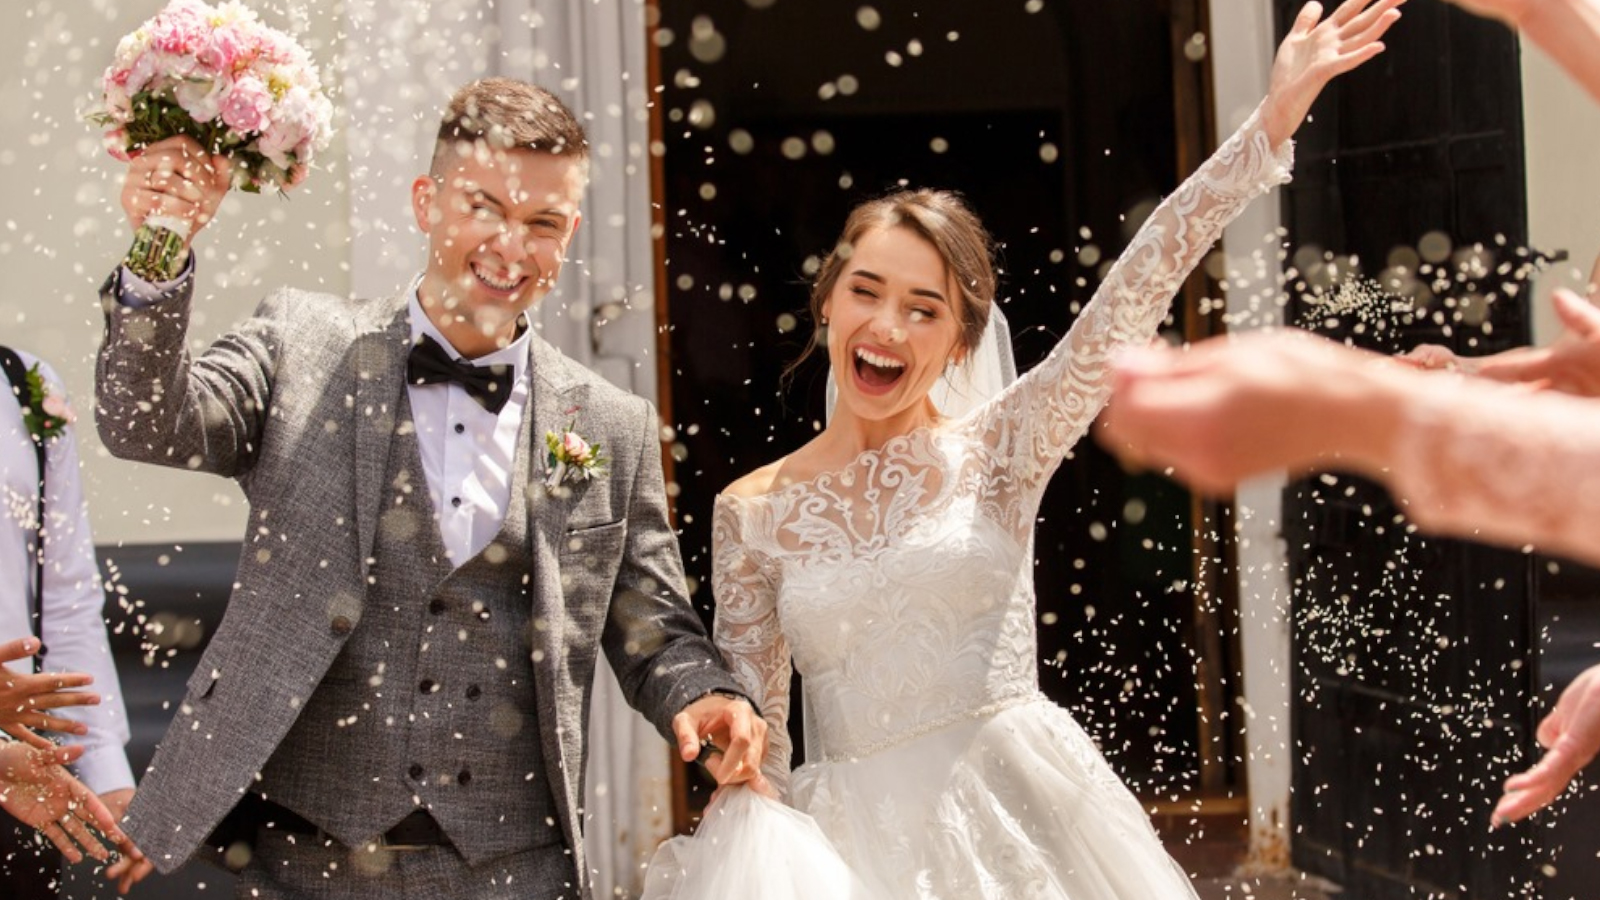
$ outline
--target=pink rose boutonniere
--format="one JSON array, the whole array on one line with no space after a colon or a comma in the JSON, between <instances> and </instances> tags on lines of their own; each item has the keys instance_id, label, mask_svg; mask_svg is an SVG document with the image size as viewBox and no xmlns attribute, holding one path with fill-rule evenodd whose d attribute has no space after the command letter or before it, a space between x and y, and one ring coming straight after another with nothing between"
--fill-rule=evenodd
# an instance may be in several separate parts
<instances>
[{"instance_id":1,"label":"pink rose boutonniere","mask_svg":"<svg viewBox=\"0 0 1600 900\"><path fill-rule=\"evenodd\" d=\"M75 415L66 402L59 395L52 393L41 372L40 364L36 362L27 372L27 379L30 395L30 402L23 411L24 422L30 434L39 442L59 436L66 426L75 420Z\"/></svg>"},{"instance_id":2,"label":"pink rose boutonniere","mask_svg":"<svg viewBox=\"0 0 1600 900\"><path fill-rule=\"evenodd\" d=\"M559 433L554 431L546 432L545 439L548 451L547 462L546 488L553 491L569 481L586 481L607 474L608 459L603 454L599 444L589 442L573 430L574 425L570 422L566 429Z\"/></svg>"}]
</instances>

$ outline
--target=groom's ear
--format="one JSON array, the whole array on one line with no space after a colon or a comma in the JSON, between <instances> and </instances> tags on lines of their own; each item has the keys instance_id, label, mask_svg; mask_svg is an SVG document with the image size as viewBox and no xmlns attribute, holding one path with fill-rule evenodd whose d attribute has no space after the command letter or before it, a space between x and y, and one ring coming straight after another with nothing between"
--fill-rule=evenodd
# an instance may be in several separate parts
<instances>
[{"instance_id":1,"label":"groom's ear","mask_svg":"<svg viewBox=\"0 0 1600 900\"><path fill-rule=\"evenodd\" d=\"M417 177L413 182L411 190L412 207L415 220L420 231L425 234L430 233L432 225L433 205L438 185L433 177L425 174Z\"/></svg>"}]
</instances>

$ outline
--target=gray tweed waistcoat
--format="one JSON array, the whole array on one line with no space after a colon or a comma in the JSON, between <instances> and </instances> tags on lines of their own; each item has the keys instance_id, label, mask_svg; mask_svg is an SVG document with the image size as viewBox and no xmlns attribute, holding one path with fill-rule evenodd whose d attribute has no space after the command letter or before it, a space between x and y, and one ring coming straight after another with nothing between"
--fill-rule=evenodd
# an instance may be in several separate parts
<instances>
[{"instance_id":1,"label":"gray tweed waistcoat","mask_svg":"<svg viewBox=\"0 0 1600 900\"><path fill-rule=\"evenodd\" d=\"M375 536L373 578L360 621L297 721L264 768L258 790L353 847L374 839L420 805L427 808L469 863L563 841L541 751L530 658L532 560L528 530L529 423L523 420L505 525L495 539L476 556L452 572L429 496L408 400L401 400L398 434L391 443L385 488L390 494Z\"/></svg>"}]
</instances>

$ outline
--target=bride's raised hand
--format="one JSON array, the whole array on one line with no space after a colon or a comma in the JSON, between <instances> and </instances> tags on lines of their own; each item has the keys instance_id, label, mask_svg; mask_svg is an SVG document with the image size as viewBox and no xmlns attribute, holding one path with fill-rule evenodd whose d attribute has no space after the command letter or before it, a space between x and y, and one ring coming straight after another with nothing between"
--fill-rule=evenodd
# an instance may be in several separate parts
<instances>
[{"instance_id":1,"label":"bride's raised hand","mask_svg":"<svg viewBox=\"0 0 1600 900\"><path fill-rule=\"evenodd\" d=\"M1359 66L1385 50L1381 38L1400 17L1399 7L1406 0L1345 0L1327 19L1322 18L1323 6L1314 0L1301 9L1289 34L1280 45L1272 69L1269 90L1263 109L1263 126L1272 146L1277 147L1297 130L1325 85L1335 77Z\"/></svg>"}]
</instances>

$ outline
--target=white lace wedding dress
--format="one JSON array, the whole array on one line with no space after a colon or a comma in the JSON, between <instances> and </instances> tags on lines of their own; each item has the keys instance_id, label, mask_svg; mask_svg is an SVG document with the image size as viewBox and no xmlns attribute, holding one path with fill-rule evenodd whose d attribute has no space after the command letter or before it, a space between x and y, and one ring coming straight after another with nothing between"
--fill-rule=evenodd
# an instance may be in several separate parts
<instances>
[{"instance_id":1,"label":"white lace wedding dress","mask_svg":"<svg viewBox=\"0 0 1600 900\"><path fill-rule=\"evenodd\" d=\"M1059 346L1047 359L999 395L959 420L905 435L859 457L846 469L753 498L719 497L714 521L715 638L733 671L772 726L765 774L811 823L744 789L719 796L696 836L667 843L649 870L647 896L705 900L740 897L868 897L889 900L1193 898L1188 879L1165 852L1142 809L1070 714L1038 691L1032 557L1033 526L1047 481L1108 399L1108 363L1119 348L1151 341L1179 285L1231 219L1254 197L1289 178L1291 144L1273 151L1254 117L1152 214ZM807 761L792 774L786 730L791 664L804 676ZM854 874L830 862L835 851Z\"/></svg>"}]
</instances>

